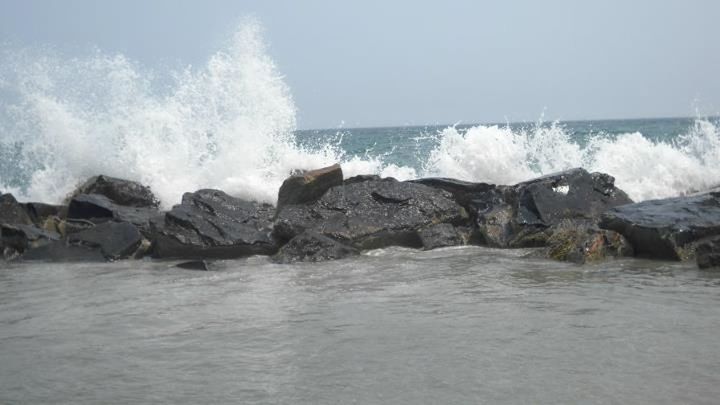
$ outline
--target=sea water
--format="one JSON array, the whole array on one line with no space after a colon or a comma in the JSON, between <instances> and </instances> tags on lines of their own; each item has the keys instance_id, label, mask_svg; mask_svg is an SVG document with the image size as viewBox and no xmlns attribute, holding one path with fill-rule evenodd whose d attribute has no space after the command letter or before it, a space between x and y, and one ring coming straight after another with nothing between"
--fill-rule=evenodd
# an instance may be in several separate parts
<instances>
[{"instance_id":1,"label":"sea water","mask_svg":"<svg viewBox=\"0 0 720 405\"><path fill-rule=\"evenodd\" d=\"M102 264L48 264L0 263L0 403L512 403L716 403L720 395L720 352L716 343L720 324L720 278L716 273L699 271L692 264L626 259L582 266L536 259L531 251L462 247L423 252L394 248L367 252L357 258L318 264L275 265L262 257L213 262L211 273L176 269L172 262L130 261ZM179 202L183 192L216 187L243 198L274 202L279 184L291 171L341 162L345 176L373 173L402 180L432 175L506 184L577 166L614 175L617 185L637 201L679 195L720 185L720 123L713 117L632 120L474 124L386 128L297 130L291 92L265 48L257 23L247 23L202 66L167 72L152 71L125 57L99 52L70 59L50 49L1 48L0 61L0 189L24 200L58 202L86 177L100 173L137 180L151 186L166 209Z\"/></svg>"}]
</instances>

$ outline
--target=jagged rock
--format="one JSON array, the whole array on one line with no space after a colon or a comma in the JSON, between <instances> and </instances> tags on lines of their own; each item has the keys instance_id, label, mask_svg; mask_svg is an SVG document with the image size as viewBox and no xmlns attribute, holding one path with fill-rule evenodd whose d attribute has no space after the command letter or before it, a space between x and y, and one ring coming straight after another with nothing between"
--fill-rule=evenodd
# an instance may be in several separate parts
<instances>
[{"instance_id":1,"label":"jagged rock","mask_svg":"<svg viewBox=\"0 0 720 405\"><path fill-rule=\"evenodd\" d=\"M360 252L356 249L313 231L306 231L293 238L278 251L272 258L273 262L280 263L307 262L316 262L340 259L351 256L358 255Z\"/></svg>"},{"instance_id":2,"label":"jagged rock","mask_svg":"<svg viewBox=\"0 0 720 405\"><path fill-rule=\"evenodd\" d=\"M152 207L134 207L119 205L115 203L107 197L99 194L81 194L74 197L70 202L68 207L67 218L73 220L87 220L97 224L113 220L117 222L128 222L138 227L144 235L149 236L151 232L150 225L150 221L163 215L158 210Z\"/></svg>"},{"instance_id":3,"label":"jagged rock","mask_svg":"<svg viewBox=\"0 0 720 405\"><path fill-rule=\"evenodd\" d=\"M454 201L449 193L420 184L408 182L399 182L393 179L359 181L358 182L332 188L313 204L286 206L279 211L275 225L274 234L279 240L289 240L307 230L311 230L359 249L374 249L393 245L413 247L421 247L422 243L418 234L420 230L432 224L445 223L460 225L468 223L468 216L464 209Z\"/></svg>"},{"instance_id":4,"label":"jagged rock","mask_svg":"<svg viewBox=\"0 0 720 405\"><path fill-rule=\"evenodd\" d=\"M437 224L431 225L419 231L419 236L424 250L429 250L442 247L455 246L464 244L462 238L454 226L448 223Z\"/></svg>"},{"instance_id":5,"label":"jagged rock","mask_svg":"<svg viewBox=\"0 0 720 405\"><path fill-rule=\"evenodd\" d=\"M331 166L315 170L305 171L289 177L284 181L279 190L277 205L278 210L285 205L310 203L321 197L326 191L332 187L343 184L343 173L340 165L336 164Z\"/></svg>"},{"instance_id":6,"label":"jagged rock","mask_svg":"<svg viewBox=\"0 0 720 405\"><path fill-rule=\"evenodd\" d=\"M357 175L352 177L351 177L343 181L343 184L346 185L363 182L366 181L377 181L381 180L381 177L377 175Z\"/></svg>"},{"instance_id":7,"label":"jagged rock","mask_svg":"<svg viewBox=\"0 0 720 405\"><path fill-rule=\"evenodd\" d=\"M3 247L10 248L19 253L25 252L26 250L38 247L60 239L60 235L56 233L39 228L33 225L19 224L0 224L0 231Z\"/></svg>"},{"instance_id":8,"label":"jagged rock","mask_svg":"<svg viewBox=\"0 0 720 405\"><path fill-rule=\"evenodd\" d=\"M274 209L270 205L251 202L232 197L219 190L201 190L194 193L187 193L183 196L182 203L166 213L163 221L153 221L153 256L160 258L181 258L200 259L208 257L217 258L232 258L256 254L274 254L278 247L271 234Z\"/></svg>"},{"instance_id":9,"label":"jagged rock","mask_svg":"<svg viewBox=\"0 0 720 405\"><path fill-rule=\"evenodd\" d=\"M467 209L473 219L482 238L482 243L497 247L534 247L545 246L550 235L549 229L566 219L585 220L597 220L602 212L610 208L632 202L624 192L614 186L614 177L600 173L589 173L580 167L509 186L465 182L452 179L422 179L414 181L423 184L450 192L458 203Z\"/></svg>"},{"instance_id":10,"label":"jagged rock","mask_svg":"<svg viewBox=\"0 0 720 405\"><path fill-rule=\"evenodd\" d=\"M133 256L142 243L142 236L137 227L131 223L125 222L116 222L111 221L99 224L92 228L69 235L67 240L70 245L74 245L92 248L99 248L105 258L109 260L115 260L128 258Z\"/></svg>"},{"instance_id":11,"label":"jagged rock","mask_svg":"<svg viewBox=\"0 0 720 405\"><path fill-rule=\"evenodd\" d=\"M598 262L611 257L626 257L634 255L632 247L623 236L613 231L599 229L594 223L587 221L566 220L555 226L550 230L545 253L547 257L556 260L573 262L581 264L588 262Z\"/></svg>"},{"instance_id":12,"label":"jagged rock","mask_svg":"<svg viewBox=\"0 0 720 405\"><path fill-rule=\"evenodd\" d=\"M21 203L21 204L35 225L42 226L50 218L62 215L67 210L67 206L59 205L55 205L36 202L30 202L26 203Z\"/></svg>"},{"instance_id":13,"label":"jagged rock","mask_svg":"<svg viewBox=\"0 0 720 405\"><path fill-rule=\"evenodd\" d=\"M2 194L0 197L0 223L5 224L22 224L29 225L33 223L32 220L24 209L21 204L20 205L12 194Z\"/></svg>"},{"instance_id":14,"label":"jagged rock","mask_svg":"<svg viewBox=\"0 0 720 405\"><path fill-rule=\"evenodd\" d=\"M720 236L706 241L699 243L696 249L696 259L698 267L702 269L706 269L713 268L720 269Z\"/></svg>"},{"instance_id":15,"label":"jagged rock","mask_svg":"<svg viewBox=\"0 0 720 405\"><path fill-rule=\"evenodd\" d=\"M48 231L59 233L63 238L71 234L95 227L95 224L89 220L66 218L65 220L58 217L50 217L43 223L42 228Z\"/></svg>"},{"instance_id":16,"label":"jagged rock","mask_svg":"<svg viewBox=\"0 0 720 405\"><path fill-rule=\"evenodd\" d=\"M116 204L124 206L133 207L158 208L159 201L148 187L136 182L103 175L99 175L90 178L71 194L70 200L82 194L95 194L102 195L108 198Z\"/></svg>"},{"instance_id":17,"label":"jagged rock","mask_svg":"<svg viewBox=\"0 0 720 405\"><path fill-rule=\"evenodd\" d=\"M720 192L711 192L688 196L646 201L614 208L602 215L600 227L618 232L627 238L634 248L636 255L657 259L678 260L685 260L693 258L696 244L706 238L720 234Z\"/></svg>"}]
</instances>

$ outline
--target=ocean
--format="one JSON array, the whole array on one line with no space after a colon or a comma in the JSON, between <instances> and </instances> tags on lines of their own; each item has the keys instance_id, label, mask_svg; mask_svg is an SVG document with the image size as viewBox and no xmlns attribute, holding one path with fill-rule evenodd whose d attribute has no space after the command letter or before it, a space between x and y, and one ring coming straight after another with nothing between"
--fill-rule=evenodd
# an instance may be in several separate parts
<instances>
[{"instance_id":1,"label":"ocean","mask_svg":"<svg viewBox=\"0 0 720 405\"><path fill-rule=\"evenodd\" d=\"M718 333L720 329L720 274L696 269L695 264L622 259L581 266L536 258L529 249L503 250L470 246L424 251L396 248L369 251L355 258L326 263L277 265L262 257L212 262L210 272L181 270L172 263L146 260L100 264L0 263L0 403L285 403L289 404L388 403L668 403L714 404L720 396ZM160 75L122 56L98 52L83 58L67 58L50 50L3 49L0 78L0 189L22 200L58 202L87 177L101 173L149 184L167 209L178 202L184 192L216 187L238 197L274 203L279 185L291 171L341 163L346 177L358 174L378 174L404 180L434 175L506 185L575 166L608 173L636 201L680 195L720 185L720 119L709 117L507 123L461 123L436 126L297 130L296 106L279 70L267 53L255 26L241 27L227 48L212 55L205 66L191 67Z\"/></svg>"}]
</instances>

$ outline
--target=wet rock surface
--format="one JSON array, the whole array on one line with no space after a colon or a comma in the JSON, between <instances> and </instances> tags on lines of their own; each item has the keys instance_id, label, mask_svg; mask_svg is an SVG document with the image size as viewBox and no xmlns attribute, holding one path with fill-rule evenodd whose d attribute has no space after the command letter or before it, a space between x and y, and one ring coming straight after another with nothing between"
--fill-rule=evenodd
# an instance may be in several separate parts
<instances>
[{"instance_id":1,"label":"wet rock surface","mask_svg":"<svg viewBox=\"0 0 720 405\"><path fill-rule=\"evenodd\" d=\"M112 221L99 224L95 227L72 234L68 236L67 240L70 245L82 246L89 248L98 248L106 259L111 260L125 259L133 256L134 254L141 245L143 237L138 228L133 224L126 222L113 222Z\"/></svg>"},{"instance_id":2,"label":"wet rock surface","mask_svg":"<svg viewBox=\"0 0 720 405\"><path fill-rule=\"evenodd\" d=\"M273 218L275 210L272 206L244 200L232 197L219 190L201 190L194 193L187 193L183 196L182 203L173 207L171 211L167 212L162 220L153 221L153 256L159 258L232 258L258 254L266 255L275 253L278 247L271 235Z\"/></svg>"},{"instance_id":3,"label":"wet rock surface","mask_svg":"<svg viewBox=\"0 0 720 405\"><path fill-rule=\"evenodd\" d=\"M159 208L159 200L155 197L150 188L137 182L112 177L103 175L98 175L90 178L73 192L70 199L82 194L95 194L105 196L117 205L132 207Z\"/></svg>"},{"instance_id":4,"label":"wet rock surface","mask_svg":"<svg viewBox=\"0 0 720 405\"><path fill-rule=\"evenodd\" d=\"M689 196L647 201L614 208L603 214L600 224L601 228L615 231L627 238L634 247L636 255L651 258L673 260L686 260L694 257L696 244L706 239L720 234L720 192L711 192Z\"/></svg>"},{"instance_id":5,"label":"wet rock surface","mask_svg":"<svg viewBox=\"0 0 720 405\"><path fill-rule=\"evenodd\" d=\"M696 249L696 261L700 269L709 269L720 270L720 237L716 237L699 243Z\"/></svg>"},{"instance_id":6,"label":"wet rock surface","mask_svg":"<svg viewBox=\"0 0 720 405\"><path fill-rule=\"evenodd\" d=\"M275 235L279 240L286 241L308 230L321 234L358 249L370 249L392 246L423 247L418 232L429 225L441 223L464 224L468 222L467 212L454 201L448 192L423 185L409 182L400 182L390 179L356 182L332 188L313 204L301 206L287 206L278 212L275 227Z\"/></svg>"},{"instance_id":7,"label":"wet rock surface","mask_svg":"<svg viewBox=\"0 0 720 405\"><path fill-rule=\"evenodd\" d=\"M309 262L315 262L340 259L360 254L359 250L341 243L328 237L313 231L306 231L294 237L283 246L272 258L273 262L280 263Z\"/></svg>"},{"instance_id":8,"label":"wet rock surface","mask_svg":"<svg viewBox=\"0 0 720 405\"><path fill-rule=\"evenodd\" d=\"M429 250L437 248L463 245L465 242L458 231L455 226L447 223L437 224L431 225L419 231L418 233L424 250Z\"/></svg>"},{"instance_id":9,"label":"wet rock surface","mask_svg":"<svg viewBox=\"0 0 720 405\"><path fill-rule=\"evenodd\" d=\"M633 256L633 249L629 242L621 235L615 232L601 229L593 222L568 220L560 223L550 231L544 256L555 260L572 262L580 264L588 262L597 262L616 257L628 257Z\"/></svg>"},{"instance_id":10,"label":"wet rock surface","mask_svg":"<svg viewBox=\"0 0 720 405\"><path fill-rule=\"evenodd\" d=\"M97 224L113 220L117 222L127 222L136 226L145 235L150 235L150 222L163 215L155 207L136 207L119 205L104 195L96 194L81 194L73 198L69 203L67 214L67 218L73 220L85 220Z\"/></svg>"},{"instance_id":11,"label":"wet rock surface","mask_svg":"<svg viewBox=\"0 0 720 405\"><path fill-rule=\"evenodd\" d=\"M277 205L278 210L287 205L298 204L303 204L315 201L321 197L324 193L332 187L341 185L343 182L343 173L340 165L336 164L331 166L315 170L304 171L296 175L291 176L284 181L279 190Z\"/></svg>"}]
</instances>

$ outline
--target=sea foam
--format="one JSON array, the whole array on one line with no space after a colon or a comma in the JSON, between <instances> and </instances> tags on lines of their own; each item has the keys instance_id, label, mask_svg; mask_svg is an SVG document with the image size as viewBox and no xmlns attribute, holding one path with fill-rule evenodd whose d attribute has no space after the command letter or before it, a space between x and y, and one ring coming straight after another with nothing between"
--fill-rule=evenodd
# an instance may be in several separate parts
<instances>
[{"instance_id":1,"label":"sea foam","mask_svg":"<svg viewBox=\"0 0 720 405\"><path fill-rule=\"evenodd\" d=\"M347 154L334 139L303 147L295 140L296 110L289 89L263 43L261 26L253 20L242 23L224 48L212 54L204 65L166 73L150 71L120 54L112 55L98 51L81 58L68 58L48 48L22 49L5 46L0 51L0 186L26 200L59 202L82 180L99 173L140 181L151 186L166 208L178 203L184 192L216 187L239 197L274 203L279 185L294 169L319 167L341 162L346 177L358 174L378 174L403 180L424 176L443 176L468 180L508 184L564 169L580 166L616 176L617 184L637 200L676 195L720 184L720 139L717 122L699 118L682 137L666 142L651 141L638 132L612 136L600 134L580 144L570 131L560 124L538 125L534 129L516 130L501 126L478 125L464 130L451 126L434 135L434 149L419 158L419 167L403 166L393 159L392 153L359 156Z\"/></svg>"}]
</instances>

